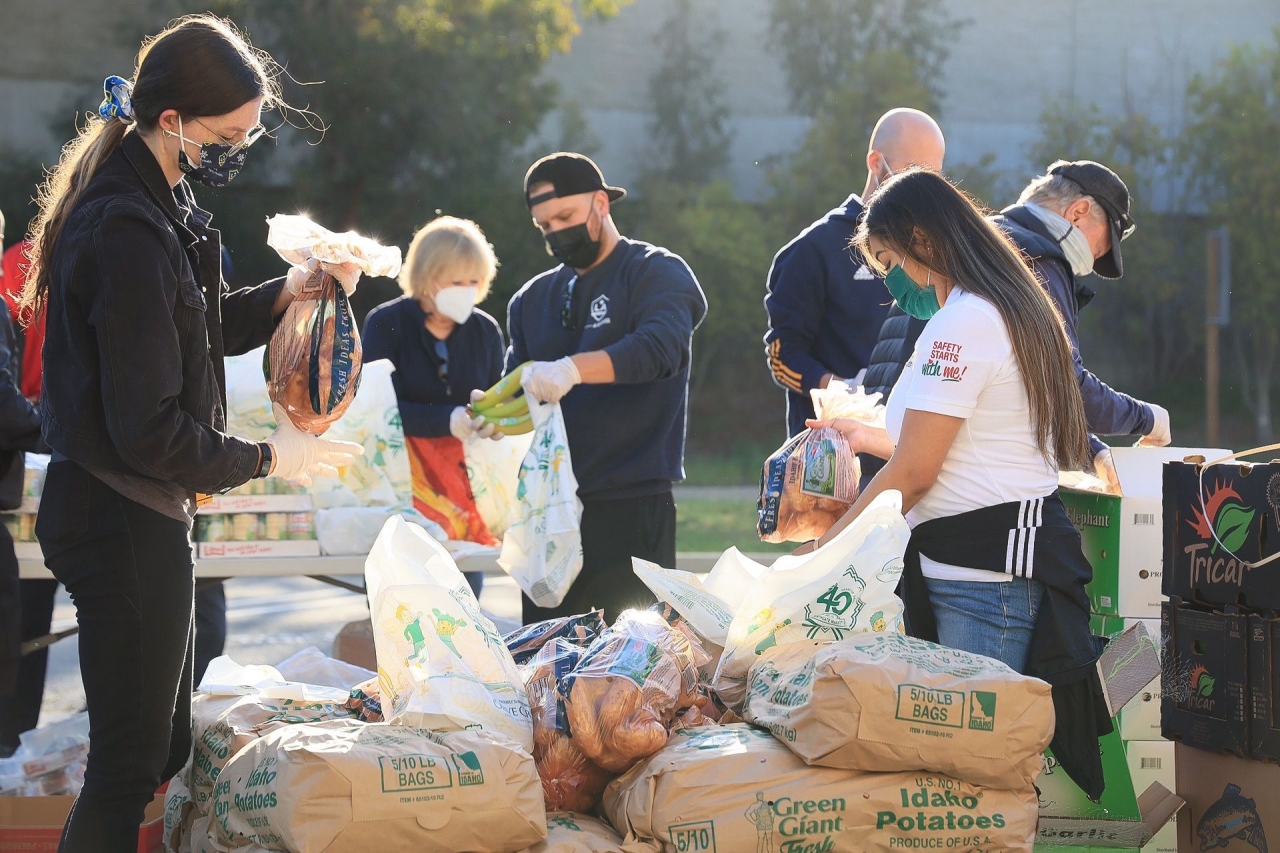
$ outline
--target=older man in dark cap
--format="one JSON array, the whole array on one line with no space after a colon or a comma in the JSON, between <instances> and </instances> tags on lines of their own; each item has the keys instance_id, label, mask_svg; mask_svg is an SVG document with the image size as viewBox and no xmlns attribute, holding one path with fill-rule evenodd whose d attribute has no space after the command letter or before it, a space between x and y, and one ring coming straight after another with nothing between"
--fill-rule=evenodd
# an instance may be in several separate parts
<instances>
[{"instance_id":1,"label":"older man in dark cap","mask_svg":"<svg viewBox=\"0 0 1280 853\"><path fill-rule=\"evenodd\" d=\"M660 247L621 236L610 214L611 205L625 198L625 190L608 185L596 164L584 155L561 152L540 159L527 172L524 184L525 202L551 253L561 264L527 282L509 302L507 369L532 359L523 379L526 390L541 401L561 403L583 514L581 526L584 562L582 572L558 608L539 608L525 597L523 611L525 623L602 607L611 622L625 607L652 603L654 597L632 572L631 557L640 557L668 567L674 566L676 513L671 484L682 479L692 335L708 310L705 298L692 271L680 257Z\"/></svg>"}]
</instances>

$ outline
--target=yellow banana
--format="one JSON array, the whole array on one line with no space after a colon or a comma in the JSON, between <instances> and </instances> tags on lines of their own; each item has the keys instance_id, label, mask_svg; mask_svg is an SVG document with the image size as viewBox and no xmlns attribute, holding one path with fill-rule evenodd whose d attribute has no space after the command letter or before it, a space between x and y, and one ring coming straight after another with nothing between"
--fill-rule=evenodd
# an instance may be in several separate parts
<instances>
[{"instance_id":1,"label":"yellow banana","mask_svg":"<svg viewBox=\"0 0 1280 853\"><path fill-rule=\"evenodd\" d=\"M528 413L528 401L525 395L498 403L491 407L486 408L473 405L472 409L473 415L481 415L489 418L517 416Z\"/></svg>"},{"instance_id":2,"label":"yellow banana","mask_svg":"<svg viewBox=\"0 0 1280 853\"><path fill-rule=\"evenodd\" d=\"M479 411L486 408L490 408L510 398L520 386L520 382L523 371L531 362L525 362L517 367L504 377L492 387L486 391L482 398L472 403L473 411Z\"/></svg>"},{"instance_id":3,"label":"yellow banana","mask_svg":"<svg viewBox=\"0 0 1280 853\"><path fill-rule=\"evenodd\" d=\"M516 435L530 432L533 428L531 416L527 413L517 417L491 417L487 415L481 414L487 424L492 424L497 430L509 435Z\"/></svg>"}]
</instances>

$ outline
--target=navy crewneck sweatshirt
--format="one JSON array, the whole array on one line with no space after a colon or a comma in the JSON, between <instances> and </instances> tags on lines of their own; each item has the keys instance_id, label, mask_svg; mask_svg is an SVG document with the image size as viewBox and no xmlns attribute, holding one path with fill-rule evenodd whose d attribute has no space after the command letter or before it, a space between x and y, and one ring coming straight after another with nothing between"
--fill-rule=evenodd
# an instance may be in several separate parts
<instances>
[{"instance_id":1,"label":"navy crewneck sweatshirt","mask_svg":"<svg viewBox=\"0 0 1280 853\"><path fill-rule=\"evenodd\" d=\"M512 299L508 308L508 370L527 360L552 361L576 353L603 350L611 356L617 380L612 384L579 384L561 400L579 497L585 501L640 497L668 492L673 482L682 479L692 335L707 313L707 301L692 271L678 255L646 243L622 238L603 263L583 276L562 265L531 279ZM571 329L561 323L570 281L576 277L570 307Z\"/></svg>"}]
</instances>

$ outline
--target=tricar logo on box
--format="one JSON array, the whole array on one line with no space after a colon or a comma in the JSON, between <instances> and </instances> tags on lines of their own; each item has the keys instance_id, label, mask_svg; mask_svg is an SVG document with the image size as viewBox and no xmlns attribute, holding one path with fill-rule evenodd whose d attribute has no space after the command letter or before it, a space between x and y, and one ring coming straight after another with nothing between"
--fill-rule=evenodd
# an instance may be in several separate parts
<instances>
[{"instance_id":1,"label":"tricar logo on box","mask_svg":"<svg viewBox=\"0 0 1280 853\"><path fill-rule=\"evenodd\" d=\"M1239 839L1261 853L1267 853L1268 847L1262 821L1253 799L1242 796L1240 786L1227 783L1222 797L1207 809L1197 825L1196 830L1200 840L1200 851L1207 851L1228 846L1233 839Z\"/></svg>"},{"instance_id":2,"label":"tricar logo on box","mask_svg":"<svg viewBox=\"0 0 1280 853\"><path fill-rule=\"evenodd\" d=\"M1193 506L1193 518L1185 520L1202 542L1188 544L1184 549L1191 559L1191 579L1193 586L1200 582L1242 584L1244 565L1231 554L1240 548L1248 541L1257 511L1243 505L1241 496L1234 488L1220 482L1208 491L1203 509ZM1224 556L1217 556L1223 550L1229 552Z\"/></svg>"},{"instance_id":3,"label":"tricar logo on box","mask_svg":"<svg viewBox=\"0 0 1280 853\"><path fill-rule=\"evenodd\" d=\"M1193 670L1190 677L1190 694L1187 700L1189 706L1199 710L1212 711L1214 703L1212 696L1216 680L1210 674L1207 668L1202 665L1197 665Z\"/></svg>"}]
</instances>

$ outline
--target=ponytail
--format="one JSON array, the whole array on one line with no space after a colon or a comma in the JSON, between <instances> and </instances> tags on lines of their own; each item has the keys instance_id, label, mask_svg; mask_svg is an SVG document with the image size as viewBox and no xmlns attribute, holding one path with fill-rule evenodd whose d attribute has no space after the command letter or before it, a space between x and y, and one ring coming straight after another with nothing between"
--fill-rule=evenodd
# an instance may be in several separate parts
<instances>
[{"instance_id":1,"label":"ponytail","mask_svg":"<svg viewBox=\"0 0 1280 853\"><path fill-rule=\"evenodd\" d=\"M76 137L64 147L59 162L37 191L38 214L31 227L30 235L29 266L20 302L20 320L27 327L43 312L47 298L49 283L48 261L52 256L52 249L68 217L86 186L121 142L129 128L125 122L115 119L104 119L94 115Z\"/></svg>"}]
</instances>

